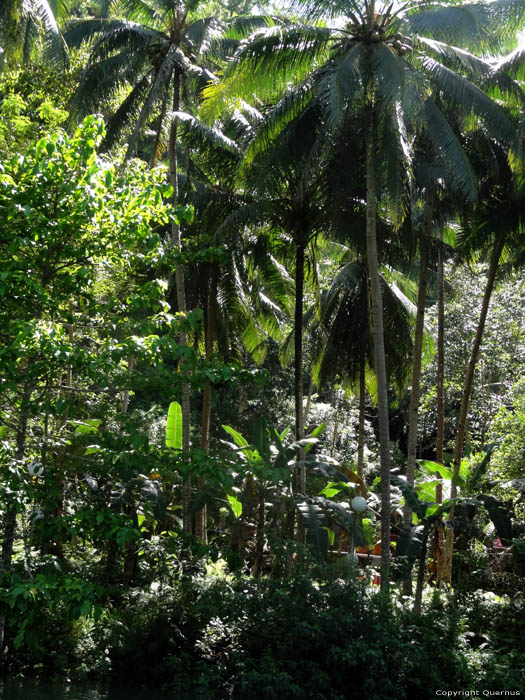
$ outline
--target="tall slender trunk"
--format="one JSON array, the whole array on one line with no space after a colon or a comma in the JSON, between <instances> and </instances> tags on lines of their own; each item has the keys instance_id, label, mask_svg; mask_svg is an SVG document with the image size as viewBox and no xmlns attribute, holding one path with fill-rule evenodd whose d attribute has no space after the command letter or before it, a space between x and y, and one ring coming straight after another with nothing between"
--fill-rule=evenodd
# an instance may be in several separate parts
<instances>
[{"instance_id":1,"label":"tall slender trunk","mask_svg":"<svg viewBox=\"0 0 525 700\"><path fill-rule=\"evenodd\" d=\"M428 243L432 232L433 210L433 195L427 186L425 198L423 225L419 235L420 261L416 319L412 365L411 390L409 407L407 453L406 476L407 481L410 486L414 486L415 469L417 450L418 418L419 411L422 357L426 295L428 279ZM403 511L403 524L405 528L410 528L412 521L412 511L407 502ZM403 587L405 595L410 595L412 591L412 579L410 575L404 580Z\"/></svg>"},{"instance_id":2,"label":"tall slender trunk","mask_svg":"<svg viewBox=\"0 0 525 700\"><path fill-rule=\"evenodd\" d=\"M505 242L505 235L501 235L495 240L491 255L488 274L477 328L470 355L462 396L454 450L454 476L458 477L464 443L466 425L470 401L475 370L478 358L493 289L501 255ZM452 484L451 494L453 498L457 495L456 485Z\"/></svg>"},{"instance_id":3,"label":"tall slender trunk","mask_svg":"<svg viewBox=\"0 0 525 700\"><path fill-rule=\"evenodd\" d=\"M179 203L177 146L178 126L177 119L174 117L171 125L169 137L169 153L170 179L173 189L172 204L175 209ZM188 381L183 381L181 386L182 432L182 451L188 453L190 446L190 421L191 417L190 396L190 387ZM185 289L184 271L181 262L175 268L175 277L178 312L184 315L187 311ZM192 522L190 510L191 494L191 477L188 477L183 485L183 528L186 533L192 533ZM181 76L179 72L175 70L173 98L173 112L178 112L180 107ZM173 245L178 252L182 251L180 227L174 218L171 234ZM187 333L182 328L179 333L179 344L183 347L187 346ZM181 360L182 370L184 371L184 360Z\"/></svg>"},{"instance_id":4,"label":"tall slender trunk","mask_svg":"<svg viewBox=\"0 0 525 700\"><path fill-rule=\"evenodd\" d=\"M457 478L459 474L464 442L468 412L475 370L478 358L493 289L501 255L505 242L505 235L502 235L495 240L491 255L486 284L477 328L472 347L466 374L457 426L454 450L453 476ZM452 527L448 527L446 532L442 580L446 582L451 581L454 532ZM455 498L457 494L457 485L453 482L451 486L451 497ZM447 520L453 523L455 507L453 503Z\"/></svg>"},{"instance_id":5,"label":"tall slender trunk","mask_svg":"<svg viewBox=\"0 0 525 700\"><path fill-rule=\"evenodd\" d=\"M375 167L375 127L372 108L366 143L366 186L367 192L366 237L367 257L370 289L376 378L377 382L379 437L381 473L381 541L382 545L381 564L381 590L386 594L389 590L391 505L390 504L390 471L391 467L390 452L388 401L384 340L383 312L377 248L376 229L377 197Z\"/></svg>"},{"instance_id":6,"label":"tall slender trunk","mask_svg":"<svg viewBox=\"0 0 525 700\"><path fill-rule=\"evenodd\" d=\"M213 350L215 323L216 306L217 278L218 271L215 265L210 278L210 282L208 292L206 321L205 356L207 361L211 360ZM204 390L203 397L201 428L201 449L207 454L209 450L209 446L211 415L211 395L212 391L211 382L207 378ZM203 542L207 542L207 508L205 504L202 509L196 514L196 534ZM203 489L205 485L205 481L203 477L199 477L198 483L199 489Z\"/></svg>"},{"instance_id":7,"label":"tall slender trunk","mask_svg":"<svg viewBox=\"0 0 525 700\"><path fill-rule=\"evenodd\" d=\"M358 475L363 479L364 465L365 429L365 406L366 396L365 357L363 354L360 360L359 375L359 406L358 429L357 469Z\"/></svg>"},{"instance_id":8,"label":"tall slender trunk","mask_svg":"<svg viewBox=\"0 0 525 700\"><path fill-rule=\"evenodd\" d=\"M445 372L444 338L445 328L444 299L444 259L443 232L441 228L439 232L438 249L437 292L438 293L437 310L438 329L437 340L437 427L436 452L436 462L443 465L444 441L445 404L444 388ZM438 542L436 562L436 585L439 589L443 583L450 583L451 564L447 564L446 554L447 550L446 543L446 534L441 520L436 526L438 530ZM441 477L436 487L436 501L441 504L443 500L443 483ZM447 528L452 531L451 527Z\"/></svg>"},{"instance_id":9,"label":"tall slender trunk","mask_svg":"<svg viewBox=\"0 0 525 700\"><path fill-rule=\"evenodd\" d=\"M437 284L438 300L438 321L437 354L437 427L436 454L436 463L443 464L444 440L444 427L445 407L444 390L445 368L444 340L445 326L444 299L444 259L443 232L440 228L439 236ZM442 487L439 492L441 499L437 502L442 502Z\"/></svg>"},{"instance_id":10,"label":"tall slender trunk","mask_svg":"<svg viewBox=\"0 0 525 700\"><path fill-rule=\"evenodd\" d=\"M137 567L138 557L138 547L136 541L132 540L125 544L124 559L122 573L122 579L125 583L130 584L134 578ZM129 515L132 520L134 527L138 530L138 520L136 511L133 502L127 504L125 511L127 515ZM129 389L125 389L122 394L122 400L121 413L126 414L128 410L130 393ZM133 370L135 360L132 352L128 357L128 371L130 375Z\"/></svg>"},{"instance_id":11,"label":"tall slender trunk","mask_svg":"<svg viewBox=\"0 0 525 700\"><path fill-rule=\"evenodd\" d=\"M301 238L296 242L295 297L294 324L294 383L295 405L295 434L296 440L304 439L304 427L303 384L304 379L303 358L303 312L304 278L305 244L301 233ZM295 492L304 495L306 490L306 469L304 465L304 450L299 450L298 463L295 482ZM302 516L297 511L297 537L299 541L305 543L306 533Z\"/></svg>"},{"instance_id":12,"label":"tall slender trunk","mask_svg":"<svg viewBox=\"0 0 525 700\"><path fill-rule=\"evenodd\" d=\"M258 511L257 526L256 545L255 560L253 570L253 574L255 578L260 578L262 574L264 551L265 527L265 485L263 481L260 481L257 489L258 499Z\"/></svg>"},{"instance_id":13,"label":"tall slender trunk","mask_svg":"<svg viewBox=\"0 0 525 700\"><path fill-rule=\"evenodd\" d=\"M8 504L7 506L3 524L3 538L0 559L0 573L4 574L9 572L11 568L15 535L17 510L15 504ZM30 409L31 396L33 391L33 386L31 382L27 382L23 387L20 406L20 412L16 435L14 459L18 462L24 458L26 447L26 442ZM0 616L0 653L4 647L5 624L5 618Z\"/></svg>"},{"instance_id":14,"label":"tall slender trunk","mask_svg":"<svg viewBox=\"0 0 525 700\"><path fill-rule=\"evenodd\" d=\"M429 533L426 527L423 534L423 539L421 544L421 548L419 562L413 611L417 615L421 615L422 599L422 594L423 590L426 565L426 561L428 538Z\"/></svg>"},{"instance_id":15,"label":"tall slender trunk","mask_svg":"<svg viewBox=\"0 0 525 700\"><path fill-rule=\"evenodd\" d=\"M409 409L407 454L406 476L407 482L413 487L414 481L417 446L418 416L419 409L423 343L425 308L428 277L428 243L432 229L433 206L432 193L427 190L425 202L423 226L419 236L420 250L420 263L414 344L412 364L411 391ZM407 505L404 510L404 527L410 526L412 514L411 508Z\"/></svg>"}]
</instances>

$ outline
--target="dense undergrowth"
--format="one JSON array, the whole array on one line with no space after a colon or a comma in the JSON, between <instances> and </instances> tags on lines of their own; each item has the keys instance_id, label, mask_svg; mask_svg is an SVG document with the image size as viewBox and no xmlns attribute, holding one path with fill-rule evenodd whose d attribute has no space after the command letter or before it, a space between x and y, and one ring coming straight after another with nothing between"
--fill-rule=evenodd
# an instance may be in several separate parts
<instances>
[{"instance_id":1,"label":"dense undergrowth","mask_svg":"<svg viewBox=\"0 0 525 700\"><path fill-rule=\"evenodd\" d=\"M35 595L27 609L33 636L8 655L10 674L67 677L75 680L98 679L170 688L178 699L251 698L351 699L384 700L431 698L438 689L477 689L487 691L522 691L525 667L525 602L520 594L511 599L480 591L429 592L421 617L410 612L409 600L396 596L386 602L375 588L356 581L348 572L334 571L328 576L296 564L295 569L260 581L227 573L226 567L210 564L205 571L200 566L174 577L169 583L151 583L149 587L105 589L106 598L97 605L95 615L80 616L74 621L66 601L56 604L52 596Z\"/></svg>"}]
</instances>

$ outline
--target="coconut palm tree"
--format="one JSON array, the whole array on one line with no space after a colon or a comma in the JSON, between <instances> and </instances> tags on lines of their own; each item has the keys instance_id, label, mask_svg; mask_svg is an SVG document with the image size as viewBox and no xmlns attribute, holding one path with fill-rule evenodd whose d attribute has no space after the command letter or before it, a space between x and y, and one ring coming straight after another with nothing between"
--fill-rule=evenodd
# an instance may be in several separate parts
<instances>
[{"instance_id":1,"label":"coconut palm tree","mask_svg":"<svg viewBox=\"0 0 525 700\"><path fill-rule=\"evenodd\" d=\"M72 105L77 115L92 111L123 87L130 88L116 111L109 118L104 146L110 148L121 136L127 136L127 158L135 154L146 129L154 129L154 142L151 150L153 159L166 155L169 162L169 177L173 189L172 202L175 211L179 204L179 127L181 120L194 118L181 110L184 106L190 111L196 94L213 75L210 69L210 57L223 35L224 25L218 19L198 16L198 2L163 0L130 1L122 3L127 16L120 18L103 18L84 20L74 23L67 33L67 40L72 46L90 42L91 54ZM190 448L190 388L188 382L182 382L183 452ZM187 310L184 271L182 263L175 267L175 283L178 311L184 315ZM189 506L191 496L191 483L188 478L183 493L184 527L188 533L191 529ZM178 253L183 253L179 220L174 217L171 231L172 245ZM239 18L232 23L238 33L266 20L246 20ZM188 341L186 330L180 329L179 342L184 348Z\"/></svg>"},{"instance_id":2,"label":"coconut palm tree","mask_svg":"<svg viewBox=\"0 0 525 700\"><path fill-rule=\"evenodd\" d=\"M65 4L60 0L4 0L0 7L0 41L4 54L4 59L9 63L28 62L36 47L41 48L45 57L55 63L64 66L67 62L67 48L58 24L59 19L65 19Z\"/></svg>"},{"instance_id":3,"label":"coconut palm tree","mask_svg":"<svg viewBox=\"0 0 525 700\"><path fill-rule=\"evenodd\" d=\"M354 158L364 152L367 215L366 238L373 324L375 371L377 377L380 448L382 471L383 539L389 537L390 459L387 388L384 345L383 315L376 231L378 208L387 212L394 225L399 225L407 211L407 176L411 166L410 143L406 135L424 124L429 136L437 145L443 159L448 161L456 183L460 188L471 179L458 141L443 114L430 96L430 88L445 95L465 115L476 115L508 145L516 145L516 137L511 124L499 107L471 82L444 64L451 58L472 70L476 65L475 59L465 51L443 43L442 39L454 37L459 41L473 41L482 25L489 30L498 24L499 4L425 7L411 5L395 10L370 0L342 3L332 0L309 0L295 5L309 23L259 30L239 48L222 82L208 89L210 116L230 104L234 95L247 96L256 92L259 98L275 100L281 86L288 86L284 95L273 110L273 116L258 141L266 145L298 115L315 103L323 114L327 140L335 144L349 114L361 120L361 153L348 155ZM382 561L382 580L384 588L388 587L389 557L385 551ZM320 26L315 22L320 18L340 20L335 27ZM438 38L428 39L426 33Z\"/></svg>"}]
</instances>

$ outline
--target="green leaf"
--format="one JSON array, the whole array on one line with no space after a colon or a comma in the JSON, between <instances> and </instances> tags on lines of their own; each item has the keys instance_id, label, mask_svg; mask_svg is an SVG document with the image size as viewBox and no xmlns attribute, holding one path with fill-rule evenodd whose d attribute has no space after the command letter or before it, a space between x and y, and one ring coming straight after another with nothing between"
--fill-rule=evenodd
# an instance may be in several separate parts
<instances>
[{"instance_id":1,"label":"green leaf","mask_svg":"<svg viewBox=\"0 0 525 700\"><path fill-rule=\"evenodd\" d=\"M245 447L249 446L248 441L238 432L231 427L232 426L222 425L222 427L233 439L235 443L238 447Z\"/></svg>"},{"instance_id":2,"label":"green leaf","mask_svg":"<svg viewBox=\"0 0 525 700\"><path fill-rule=\"evenodd\" d=\"M427 460L416 460L421 470L422 471L430 476L435 476L437 472L443 478L451 480L453 475L453 470L439 463L433 461Z\"/></svg>"},{"instance_id":3,"label":"green leaf","mask_svg":"<svg viewBox=\"0 0 525 700\"><path fill-rule=\"evenodd\" d=\"M182 448L182 412L181 405L177 402L171 402L169 407L166 425L166 446L179 450Z\"/></svg>"},{"instance_id":4,"label":"green leaf","mask_svg":"<svg viewBox=\"0 0 525 700\"><path fill-rule=\"evenodd\" d=\"M227 498L234 515L237 519L241 516L243 508L242 503L234 496L228 493Z\"/></svg>"},{"instance_id":5,"label":"green leaf","mask_svg":"<svg viewBox=\"0 0 525 700\"><path fill-rule=\"evenodd\" d=\"M323 527L322 529L326 531L328 536L328 541L331 547L332 546L333 546L335 542L335 532L331 529L327 527Z\"/></svg>"},{"instance_id":6,"label":"green leaf","mask_svg":"<svg viewBox=\"0 0 525 700\"><path fill-rule=\"evenodd\" d=\"M326 427L326 423L321 423L313 429L308 435L308 439L316 438L324 431ZM312 449L313 445L317 443L317 440L308 444L305 444L304 449L305 455Z\"/></svg>"},{"instance_id":7,"label":"green leaf","mask_svg":"<svg viewBox=\"0 0 525 700\"><path fill-rule=\"evenodd\" d=\"M75 435L80 435L87 434L96 433L102 421L101 419L87 419L86 421L80 422L75 430Z\"/></svg>"},{"instance_id":8,"label":"green leaf","mask_svg":"<svg viewBox=\"0 0 525 700\"><path fill-rule=\"evenodd\" d=\"M270 439L267 422L264 417L259 416L255 421L253 431L253 444L265 462L269 463L271 459L270 446Z\"/></svg>"},{"instance_id":9,"label":"green leaf","mask_svg":"<svg viewBox=\"0 0 525 700\"><path fill-rule=\"evenodd\" d=\"M485 446L484 449L486 454L480 463L477 465L468 479L468 483L467 484L469 489L474 489L485 474L487 469L490 462L491 457L496 445L491 443L491 444Z\"/></svg>"}]
</instances>

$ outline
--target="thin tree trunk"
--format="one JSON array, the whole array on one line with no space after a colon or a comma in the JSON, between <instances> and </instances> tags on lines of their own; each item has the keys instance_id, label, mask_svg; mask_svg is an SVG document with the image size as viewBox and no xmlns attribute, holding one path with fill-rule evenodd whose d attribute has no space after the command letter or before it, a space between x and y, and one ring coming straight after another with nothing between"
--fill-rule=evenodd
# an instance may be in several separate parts
<instances>
[{"instance_id":1,"label":"thin tree trunk","mask_svg":"<svg viewBox=\"0 0 525 700\"><path fill-rule=\"evenodd\" d=\"M303 388L304 375L303 366L303 307L305 243L301 240L296 242L296 264L295 277L296 287L295 292L294 331L294 370L295 416L295 434L296 440L302 440L304 436L304 421ZM296 477L295 492L304 495L306 490L306 470L304 464L304 450L300 450L298 458L299 462ZM297 520L297 536L299 541L304 543L306 534L303 520L298 511Z\"/></svg>"},{"instance_id":2,"label":"thin tree trunk","mask_svg":"<svg viewBox=\"0 0 525 700\"><path fill-rule=\"evenodd\" d=\"M364 465L365 430L365 405L366 395L365 358L363 354L360 361L359 376L359 407L358 430L357 468L357 474L363 479Z\"/></svg>"},{"instance_id":3,"label":"thin tree trunk","mask_svg":"<svg viewBox=\"0 0 525 700\"><path fill-rule=\"evenodd\" d=\"M444 262L443 231L440 229L439 236L438 263L437 284L438 290L438 327L437 350L437 430L436 453L436 463L443 464L444 440L444 418L445 414L444 405L444 389L445 367L444 339L445 325L444 300ZM439 492L442 500L442 487Z\"/></svg>"},{"instance_id":4,"label":"thin tree trunk","mask_svg":"<svg viewBox=\"0 0 525 700\"><path fill-rule=\"evenodd\" d=\"M501 255L505 242L505 236L503 235L496 239L492 251L487 279L479 319L467 369L463 391L458 421L454 451L453 476L457 478L459 474L465 435L466 425L474 375L493 289ZM442 579L446 582L451 582L454 534L453 527L448 527L445 536L444 558ZM451 497L455 498L457 494L457 487L453 480L451 487ZM455 507L453 503L447 520L453 523Z\"/></svg>"},{"instance_id":5,"label":"thin tree trunk","mask_svg":"<svg viewBox=\"0 0 525 700\"><path fill-rule=\"evenodd\" d=\"M134 578L137 566L138 556L138 549L137 542L131 540L125 544L124 559L122 573L122 578L123 582L129 585ZM133 522L134 527L138 528L138 520L136 510L133 503L129 503L126 508L126 514L130 516ZM130 392L127 388L122 395L122 405L121 410L123 414L127 413L129 405L129 396ZM128 358L128 372L132 372L134 365L134 356L132 352Z\"/></svg>"},{"instance_id":6,"label":"thin tree trunk","mask_svg":"<svg viewBox=\"0 0 525 700\"><path fill-rule=\"evenodd\" d=\"M367 258L370 287L374 350L375 370L377 382L380 459L381 471L381 590L387 594L389 590L390 546L390 525L391 517L390 494L390 471L391 467L390 452L389 424L387 383L384 342L383 313L377 247L376 226L377 198L375 168L375 130L374 119L371 118L368 130L366 148L366 179L367 199L366 232Z\"/></svg>"},{"instance_id":7,"label":"thin tree trunk","mask_svg":"<svg viewBox=\"0 0 525 700\"><path fill-rule=\"evenodd\" d=\"M129 407L130 391L129 389L125 389L122 394L122 413L127 413L128 407ZM135 358L133 353L131 353L128 358L128 373L132 372L134 368Z\"/></svg>"},{"instance_id":8,"label":"thin tree trunk","mask_svg":"<svg viewBox=\"0 0 525 700\"><path fill-rule=\"evenodd\" d=\"M416 590L415 594L413 612L417 615L421 615L422 600L422 596L426 563L427 546L428 538L428 532L426 528L425 529L422 540L416 586Z\"/></svg>"},{"instance_id":9,"label":"thin tree trunk","mask_svg":"<svg viewBox=\"0 0 525 700\"><path fill-rule=\"evenodd\" d=\"M457 428L454 452L454 476L458 477L464 444L466 425L474 375L484 331L487 316L500 258L505 242L505 236L501 235L495 241L492 251L480 316L472 347L465 380ZM456 485L452 484L451 493L453 498L458 494Z\"/></svg>"},{"instance_id":10,"label":"thin tree trunk","mask_svg":"<svg viewBox=\"0 0 525 700\"><path fill-rule=\"evenodd\" d=\"M178 204L178 172L177 149L177 119L173 118L170 130L169 145L170 179L173 189L172 203L175 210ZM190 448L190 421L191 417L190 396L190 389L188 381L183 381L181 386L182 432L182 449L186 454ZM184 272L180 261L175 270L175 277L178 312L185 315L187 309L186 302ZM192 533L192 522L190 510L191 494L191 477L188 477L183 485L183 528L185 533ZM180 98L181 80L180 73L176 70L174 79L173 112L178 112L180 107ZM173 244L178 253L182 252L180 229L179 225L174 218L171 234ZM179 333L179 344L183 347L187 347L187 332L182 328ZM184 372L184 358L181 363Z\"/></svg>"},{"instance_id":11,"label":"thin tree trunk","mask_svg":"<svg viewBox=\"0 0 525 700\"><path fill-rule=\"evenodd\" d=\"M256 542L256 546L255 561L253 570L255 578L260 578L262 574L262 569L264 549L265 525L265 488L263 483L260 483L258 489L258 516Z\"/></svg>"},{"instance_id":12,"label":"thin tree trunk","mask_svg":"<svg viewBox=\"0 0 525 700\"><path fill-rule=\"evenodd\" d=\"M205 347L205 356L207 361L211 360L213 349L216 306L217 280L217 269L215 265L210 280L208 292L207 307L207 317ZM204 390L203 399L201 430L201 448L203 452L208 453L209 449L210 427L211 419L211 382L207 379ZM196 534L203 542L207 543L207 508L205 504L202 509L196 514ZM206 485L203 477L199 477L198 483L199 489L203 489Z\"/></svg>"},{"instance_id":13,"label":"thin tree trunk","mask_svg":"<svg viewBox=\"0 0 525 700\"><path fill-rule=\"evenodd\" d=\"M433 209L433 195L427 186L424 209L423 226L419 236L420 252L420 264L415 331L412 365L411 390L409 407L407 453L406 476L407 481L410 486L414 486L415 469L417 450L418 418L420 398L420 392L425 309L428 277L428 244L432 231ZM412 521L412 510L406 502L403 512L403 524L406 529L410 528ZM403 590L405 595L412 595L412 578L408 574L403 583Z\"/></svg>"},{"instance_id":14,"label":"thin tree trunk","mask_svg":"<svg viewBox=\"0 0 525 700\"><path fill-rule=\"evenodd\" d=\"M437 424L436 463L443 464L445 407L444 387L445 369L444 339L445 325L444 302L444 259L443 232L440 228L439 237L437 283L438 299L437 303L438 309L437 367ZM437 524L438 530L438 551L436 559L436 585L439 589L443 583L450 583L450 575L451 567L446 565L445 551L446 547L446 538L444 528L441 522ZM441 504L443 500L443 486L442 477L436 487L436 501ZM448 573L448 581L444 578Z\"/></svg>"},{"instance_id":15,"label":"thin tree trunk","mask_svg":"<svg viewBox=\"0 0 525 700\"><path fill-rule=\"evenodd\" d=\"M9 503L7 506L3 524L3 537L0 561L0 574L7 574L11 569L15 535L17 510L15 505ZM32 383L27 382L23 388L20 406L20 413L16 435L14 459L19 462L24 458L30 410L30 404L33 387ZM5 618L0 616L0 653L4 647L5 626Z\"/></svg>"}]
</instances>

